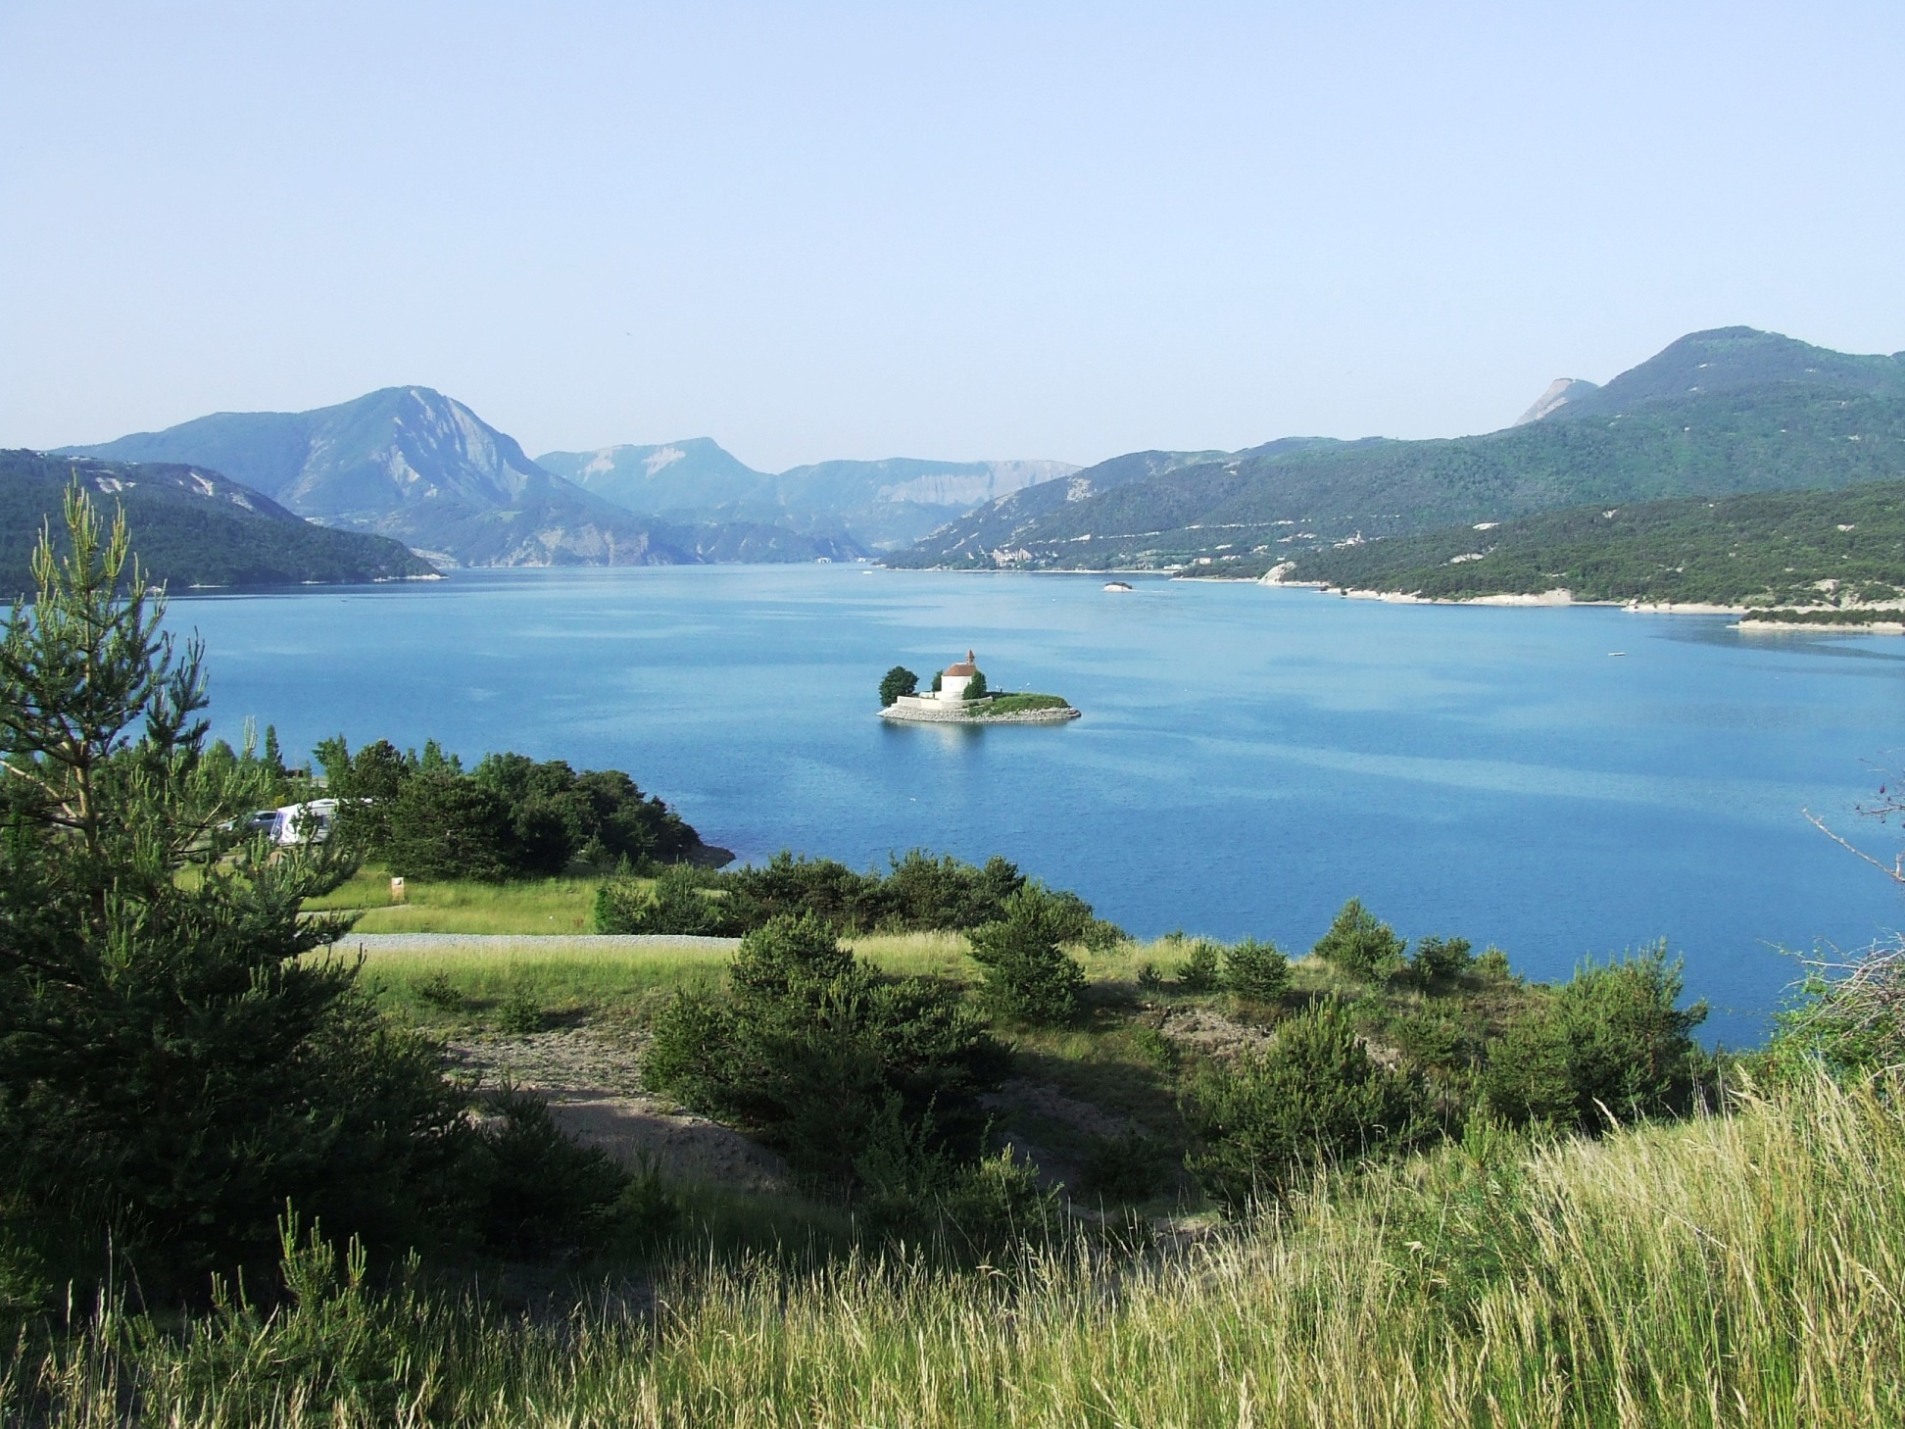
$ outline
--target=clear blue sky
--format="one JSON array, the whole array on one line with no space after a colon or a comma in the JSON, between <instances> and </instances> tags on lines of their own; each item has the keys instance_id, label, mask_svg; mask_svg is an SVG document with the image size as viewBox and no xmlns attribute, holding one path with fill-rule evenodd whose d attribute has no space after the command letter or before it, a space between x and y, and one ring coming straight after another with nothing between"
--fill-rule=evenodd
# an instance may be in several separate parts
<instances>
[{"instance_id":1,"label":"clear blue sky","mask_svg":"<svg viewBox=\"0 0 1905 1429\"><path fill-rule=\"evenodd\" d=\"M0 0L0 446L94 441L219 410L304 409L404 381L449 391L536 451L707 435L768 469L831 456L1050 457L1086 462L1141 447L1235 447L1291 434L1444 436L1503 426L1556 375L1604 379L1687 331L1739 321L1855 352L1905 349L1905 4L1839 3L1169 5L1079 3L869 4L99 4Z\"/></svg>"}]
</instances>

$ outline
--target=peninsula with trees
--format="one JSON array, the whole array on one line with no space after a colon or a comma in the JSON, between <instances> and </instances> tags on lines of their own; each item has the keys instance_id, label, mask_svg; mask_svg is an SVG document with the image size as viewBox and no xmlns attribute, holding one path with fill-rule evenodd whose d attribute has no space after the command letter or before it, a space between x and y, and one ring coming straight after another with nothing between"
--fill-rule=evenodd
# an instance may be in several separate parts
<instances>
[{"instance_id":1,"label":"peninsula with trees","mask_svg":"<svg viewBox=\"0 0 1905 1429\"><path fill-rule=\"evenodd\" d=\"M881 718L903 722L976 724L999 723L1032 724L1058 724L1079 718L1081 712L1060 696L1040 693L991 691L971 649L964 658L934 675L929 689L921 694L917 674L898 664L887 672L880 684Z\"/></svg>"}]
</instances>

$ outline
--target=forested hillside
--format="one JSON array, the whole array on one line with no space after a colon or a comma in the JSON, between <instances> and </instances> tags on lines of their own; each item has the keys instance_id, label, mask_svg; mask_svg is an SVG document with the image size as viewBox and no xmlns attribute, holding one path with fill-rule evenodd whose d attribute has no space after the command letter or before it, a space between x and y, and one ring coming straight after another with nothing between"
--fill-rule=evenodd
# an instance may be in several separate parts
<instances>
[{"instance_id":1,"label":"forested hillside","mask_svg":"<svg viewBox=\"0 0 1905 1429\"><path fill-rule=\"evenodd\" d=\"M1146 461L1152 469L1114 486L1094 481L1095 467L1077 475L1074 499L1054 501L1039 490L998 502L888 562L915 567L1159 568L1238 557L1281 558L1343 539L1411 534L1451 525L1506 520L1557 507L1776 490L1837 488L1905 478L1905 361L1832 353L1776 335L1735 328L1690 335L1639 367L1532 422L1485 435L1432 441L1282 442L1225 456ZM1130 471L1132 458L1104 465Z\"/></svg>"},{"instance_id":2,"label":"forested hillside","mask_svg":"<svg viewBox=\"0 0 1905 1429\"><path fill-rule=\"evenodd\" d=\"M212 472L183 465L119 463L0 450L0 597L9 598L32 588L29 559L44 523L59 531L62 494L75 481L104 502L122 505L137 534L135 550L148 581L173 586L291 585L373 581L432 576L435 569L393 539L323 528L300 518L259 493Z\"/></svg>"},{"instance_id":3,"label":"forested hillside","mask_svg":"<svg viewBox=\"0 0 1905 1429\"><path fill-rule=\"evenodd\" d=\"M1689 499L1608 507L1585 506L1523 518L1484 531L1467 526L1308 553L1296 559L1284 577L1342 588L1402 592L1447 599L1568 589L1578 599L1767 606L1855 605L1905 600L1905 482L1886 482L1837 491L1756 493L1714 501ZM1223 566L1241 575L1256 573L1250 562Z\"/></svg>"}]
</instances>

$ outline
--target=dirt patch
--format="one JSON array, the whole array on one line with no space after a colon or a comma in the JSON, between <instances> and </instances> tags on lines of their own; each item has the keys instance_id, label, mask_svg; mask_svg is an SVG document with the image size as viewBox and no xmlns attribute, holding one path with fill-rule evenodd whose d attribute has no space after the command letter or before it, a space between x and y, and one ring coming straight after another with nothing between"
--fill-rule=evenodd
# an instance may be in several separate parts
<instances>
[{"instance_id":1,"label":"dirt patch","mask_svg":"<svg viewBox=\"0 0 1905 1429\"><path fill-rule=\"evenodd\" d=\"M622 1164L634 1167L653 1165L661 1175L673 1180L687 1180L752 1191L779 1191L786 1188L786 1167L779 1157L736 1131L700 1117L674 1111L656 1099L640 1096L605 1097L562 1096L549 1099L550 1113L561 1128L583 1144L601 1147Z\"/></svg>"},{"instance_id":2,"label":"dirt patch","mask_svg":"<svg viewBox=\"0 0 1905 1429\"><path fill-rule=\"evenodd\" d=\"M983 1097L982 1104L1009 1125L998 1134L997 1145L1010 1148L1015 1157L1034 1166L1040 1186L1074 1188L1081 1183L1083 1168L1076 1156L1079 1145L1086 1141L1111 1139L1137 1127L1133 1120L1071 1096L1052 1085L1027 1078L1009 1078L996 1093Z\"/></svg>"},{"instance_id":3,"label":"dirt patch","mask_svg":"<svg viewBox=\"0 0 1905 1429\"><path fill-rule=\"evenodd\" d=\"M1072 1130L1087 1136L1108 1138L1121 1134L1133 1125L1129 1119L1067 1095L1051 1085L1022 1078L1010 1078L1002 1085L999 1092L985 1097L983 1103L988 1109L1009 1113L1019 1113L1059 1123Z\"/></svg>"},{"instance_id":4,"label":"dirt patch","mask_svg":"<svg viewBox=\"0 0 1905 1429\"><path fill-rule=\"evenodd\" d=\"M1174 1043L1207 1057L1229 1059L1243 1052L1263 1049L1274 1041L1274 1034L1270 1029L1237 1021L1209 1007L1168 1008L1156 1025L1160 1033Z\"/></svg>"},{"instance_id":5,"label":"dirt patch","mask_svg":"<svg viewBox=\"0 0 1905 1429\"><path fill-rule=\"evenodd\" d=\"M787 1169L779 1157L738 1132L707 1119L680 1111L670 1101L646 1093L640 1078L641 1039L581 1027L519 1036L479 1036L451 1042L445 1047L453 1071L477 1076L487 1088L507 1083L544 1097L558 1126L583 1144L601 1147L622 1164L632 1167L652 1165L668 1179L697 1181L755 1192L784 1189Z\"/></svg>"}]
</instances>

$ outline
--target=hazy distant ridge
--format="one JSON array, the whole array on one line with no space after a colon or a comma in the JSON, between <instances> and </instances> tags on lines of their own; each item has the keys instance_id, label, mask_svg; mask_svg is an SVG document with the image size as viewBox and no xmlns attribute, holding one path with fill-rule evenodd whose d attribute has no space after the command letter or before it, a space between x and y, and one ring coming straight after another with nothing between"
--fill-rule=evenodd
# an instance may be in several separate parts
<instances>
[{"instance_id":1,"label":"hazy distant ridge","mask_svg":"<svg viewBox=\"0 0 1905 1429\"><path fill-rule=\"evenodd\" d=\"M864 552L850 542L786 531L696 529L644 518L531 462L515 440L484 422L464 404L426 387L384 388L347 403L300 413L219 413L167 429L64 451L112 460L182 462L221 472L326 525L391 536L418 550L466 565L673 564L715 559L811 560L818 557L851 558Z\"/></svg>"},{"instance_id":2,"label":"hazy distant ridge","mask_svg":"<svg viewBox=\"0 0 1905 1429\"><path fill-rule=\"evenodd\" d=\"M995 502L887 560L905 566L1108 568L1272 560L1336 541L1411 533L1464 523L1499 521L1572 504L1728 495L1745 491L1842 487L1905 477L1905 357L1839 354L1772 333L1737 327L1691 334L1603 386L1572 382L1534 420L1481 436L1423 441L1290 439L1235 453L1137 453Z\"/></svg>"},{"instance_id":3,"label":"hazy distant ridge","mask_svg":"<svg viewBox=\"0 0 1905 1429\"><path fill-rule=\"evenodd\" d=\"M537 457L538 464L633 512L687 521L755 520L791 523L805 530L823 523L875 548L903 545L978 505L1078 471L1074 464L1048 460L940 461L927 459L837 460L798 466L777 474L753 470L706 437L651 445L624 444L588 451L555 451Z\"/></svg>"}]
</instances>

